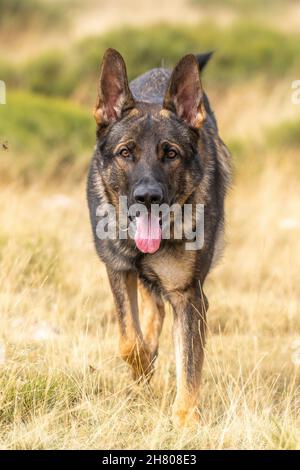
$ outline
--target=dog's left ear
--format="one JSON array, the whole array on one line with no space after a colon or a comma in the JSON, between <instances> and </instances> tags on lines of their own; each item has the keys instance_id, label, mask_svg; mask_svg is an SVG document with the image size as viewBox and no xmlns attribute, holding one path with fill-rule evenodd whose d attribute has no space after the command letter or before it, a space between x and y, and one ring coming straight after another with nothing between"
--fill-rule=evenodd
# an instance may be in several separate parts
<instances>
[{"instance_id":1,"label":"dog's left ear","mask_svg":"<svg viewBox=\"0 0 300 470\"><path fill-rule=\"evenodd\" d=\"M171 76L168 88L164 99L163 108L168 110L174 113L185 121L189 125L195 128L200 128L205 120L206 114L203 100L204 94L200 78L200 71L198 63L195 56L190 54L183 57L175 67Z\"/></svg>"},{"instance_id":2,"label":"dog's left ear","mask_svg":"<svg viewBox=\"0 0 300 470\"><path fill-rule=\"evenodd\" d=\"M120 53L113 49L108 49L104 55L101 68L97 101L94 110L94 116L98 125L107 125L112 123L121 117L127 111L135 107L135 103L129 88L125 63Z\"/></svg>"}]
</instances>

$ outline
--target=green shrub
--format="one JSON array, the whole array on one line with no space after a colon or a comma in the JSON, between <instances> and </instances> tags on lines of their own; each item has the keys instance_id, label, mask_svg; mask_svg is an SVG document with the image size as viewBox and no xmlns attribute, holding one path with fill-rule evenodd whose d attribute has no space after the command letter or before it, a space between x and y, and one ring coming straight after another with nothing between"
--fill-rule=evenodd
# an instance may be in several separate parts
<instances>
[{"instance_id":1,"label":"green shrub","mask_svg":"<svg viewBox=\"0 0 300 470\"><path fill-rule=\"evenodd\" d=\"M248 14L256 14L262 12L268 11L271 7L274 11L274 8L282 9L287 6L287 4L295 3L295 0L231 0L190 0L195 5L199 5L200 7L217 8L221 7L224 8L233 9L238 12L244 12Z\"/></svg>"},{"instance_id":2,"label":"green shrub","mask_svg":"<svg viewBox=\"0 0 300 470\"><path fill-rule=\"evenodd\" d=\"M105 35L86 38L72 46L65 52L50 52L32 61L19 70L20 86L47 95L68 96L76 96L82 101L91 104L95 97L101 59L105 50L109 47L113 47L120 51L126 60L130 80L150 68L162 66L172 67L182 55L191 52L195 53L214 49L216 53L205 74L214 85L222 87L234 82L247 80L260 74L273 79L298 70L300 65L300 36L296 34L287 34L243 21L235 24L229 29L219 27L213 24L204 24L189 28L161 25L152 26L143 29L125 28L107 33Z\"/></svg>"},{"instance_id":3,"label":"green shrub","mask_svg":"<svg viewBox=\"0 0 300 470\"><path fill-rule=\"evenodd\" d=\"M5 177L9 178L19 176L26 180L38 175L43 175L50 178L63 175L78 166L87 165L87 161L95 141L93 119L89 112L71 103L26 93L17 92L8 94L6 106L0 106L0 138L8 141L9 151L1 151L1 169L2 179Z\"/></svg>"},{"instance_id":4,"label":"green shrub","mask_svg":"<svg viewBox=\"0 0 300 470\"><path fill-rule=\"evenodd\" d=\"M68 73L68 64L65 65L66 57L65 59L64 54L51 51L43 55L37 60L31 62L25 66L23 72L24 80L23 87L32 91L50 96L66 96L70 95L78 84L75 81L75 76Z\"/></svg>"},{"instance_id":5,"label":"green shrub","mask_svg":"<svg viewBox=\"0 0 300 470\"><path fill-rule=\"evenodd\" d=\"M30 0L0 0L0 26L2 30L8 29L16 31L18 27L27 28L28 29L34 25L35 27L40 29L44 27L55 27L66 20L66 13L65 8L67 5L69 0L64 0L60 2L56 1Z\"/></svg>"},{"instance_id":6,"label":"green shrub","mask_svg":"<svg viewBox=\"0 0 300 470\"><path fill-rule=\"evenodd\" d=\"M295 120L291 120L280 124L273 128L268 131L267 136L267 141L274 147L283 149L285 148L300 149L300 118Z\"/></svg>"}]
</instances>

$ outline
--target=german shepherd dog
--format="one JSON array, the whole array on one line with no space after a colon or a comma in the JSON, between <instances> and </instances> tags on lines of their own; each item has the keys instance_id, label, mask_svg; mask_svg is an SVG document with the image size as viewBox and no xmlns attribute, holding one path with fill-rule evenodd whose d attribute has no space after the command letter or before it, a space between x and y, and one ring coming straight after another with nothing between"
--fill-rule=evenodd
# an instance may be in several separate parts
<instances>
[{"instance_id":1,"label":"german shepherd dog","mask_svg":"<svg viewBox=\"0 0 300 470\"><path fill-rule=\"evenodd\" d=\"M231 168L229 152L219 136L216 121L201 83L200 74L211 54L185 55L172 71L162 68L153 69L128 84L126 68L123 58L116 50L108 49L103 57L96 105L94 111L97 127L96 145L89 172L87 192L90 215L95 245L98 255L105 264L115 304L119 325L121 357L131 366L134 379L150 378L158 351L158 343L165 314L163 301L168 301L174 313L173 335L176 361L177 391L173 409L173 418L179 424L189 423L198 416L197 399L204 353L206 322L207 300L203 292L204 281L214 262L222 244L224 217L224 199L230 180ZM204 208L203 245L198 249L186 249L186 238L176 239L172 229L169 239L162 239L161 220L157 217L150 220L153 204L175 204L181 207L189 203L192 208L192 226L195 226L195 207L200 203ZM142 204L147 208L146 216L137 213L135 220L135 236L131 238L113 237L102 238L97 235L97 224L103 208L110 204L118 211L120 207L120 196L126 196L128 204ZM116 223L119 228L120 220L117 215Z\"/></svg>"}]
</instances>

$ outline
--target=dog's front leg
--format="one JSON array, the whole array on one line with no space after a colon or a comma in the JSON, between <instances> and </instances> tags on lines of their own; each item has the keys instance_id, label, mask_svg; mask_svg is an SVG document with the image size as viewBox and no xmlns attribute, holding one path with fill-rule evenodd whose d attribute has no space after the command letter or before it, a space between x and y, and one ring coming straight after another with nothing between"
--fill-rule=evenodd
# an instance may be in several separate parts
<instances>
[{"instance_id":1,"label":"dog's front leg","mask_svg":"<svg viewBox=\"0 0 300 470\"><path fill-rule=\"evenodd\" d=\"M137 277L135 273L131 272L117 272L107 269L109 279L116 307L120 333L120 350L122 358L131 365L133 372L133 376L136 381L142 377L150 378L153 372L152 357L144 341L140 325L139 319L137 295Z\"/></svg>"},{"instance_id":2,"label":"dog's front leg","mask_svg":"<svg viewBox=\"0 0 300 470\"><path fill-rule=\"evenodd\" d=\"M158 349L159 339L161 332L165 315L165 308L162 299L158 297L147 288L139 281L138 287L139 297L139 303L140 321L144 339L151 352L154 361L158 354Z\"/></svg>"},{"instance_id":3,"label":"dog's front leg","mask_svg":"<svg viewBox=\"0 0 300 470\"><path fill-rule=\"evenodd\" d=\"M198 392L200 384L201 371L203 363L206 323L206 316L207 302L200 288L199 283L185 292L174 292L168 296L173 307L174 315L173 335L176 361L177 387L177 392L173 408L173 417L176 424L182 425L188 423L192 420L199 419L199 415L197 407Z\"/></svg>"}]
</instances>

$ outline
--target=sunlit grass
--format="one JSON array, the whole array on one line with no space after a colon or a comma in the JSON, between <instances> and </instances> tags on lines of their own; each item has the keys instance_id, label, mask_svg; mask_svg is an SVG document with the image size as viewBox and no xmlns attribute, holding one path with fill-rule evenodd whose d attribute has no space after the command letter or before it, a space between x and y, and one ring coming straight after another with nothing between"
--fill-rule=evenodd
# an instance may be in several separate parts
<instances>
[{"instance_id":1,"label":"sunlit grass","mask_svg":"<svg viewBox=\"0 0 300 470\"><path fill-rule=\"evenodd\" d=\"M201 420L195 431L174 429L170 417L170 409L175 393L175 370L171 334L172 316L169 308L162 336L157 370L150 388L133 384L128 368L118 357L117 328L112 300L104 268L96 257L92 243L83 185L73 190L33 187L25 191L20 187L13 186L2 189L0 197L1 231L1 294L0 298L1 318L1 411L0 444L2 448L158 448L162 449L183 448L277 448L288 449L300 447L299 425L300 371L293 359L293 344L300 334L299 305L299 274L296 260L299 255L299 226L284 223L287 218L299 221L298 183L289 164L278 169L268 165L254 182L238 175L228 202L227 243L226 253L221 263L210 276L205 289L210 301L209 332L200 398Z\"/></svg>"}]
</instances>

